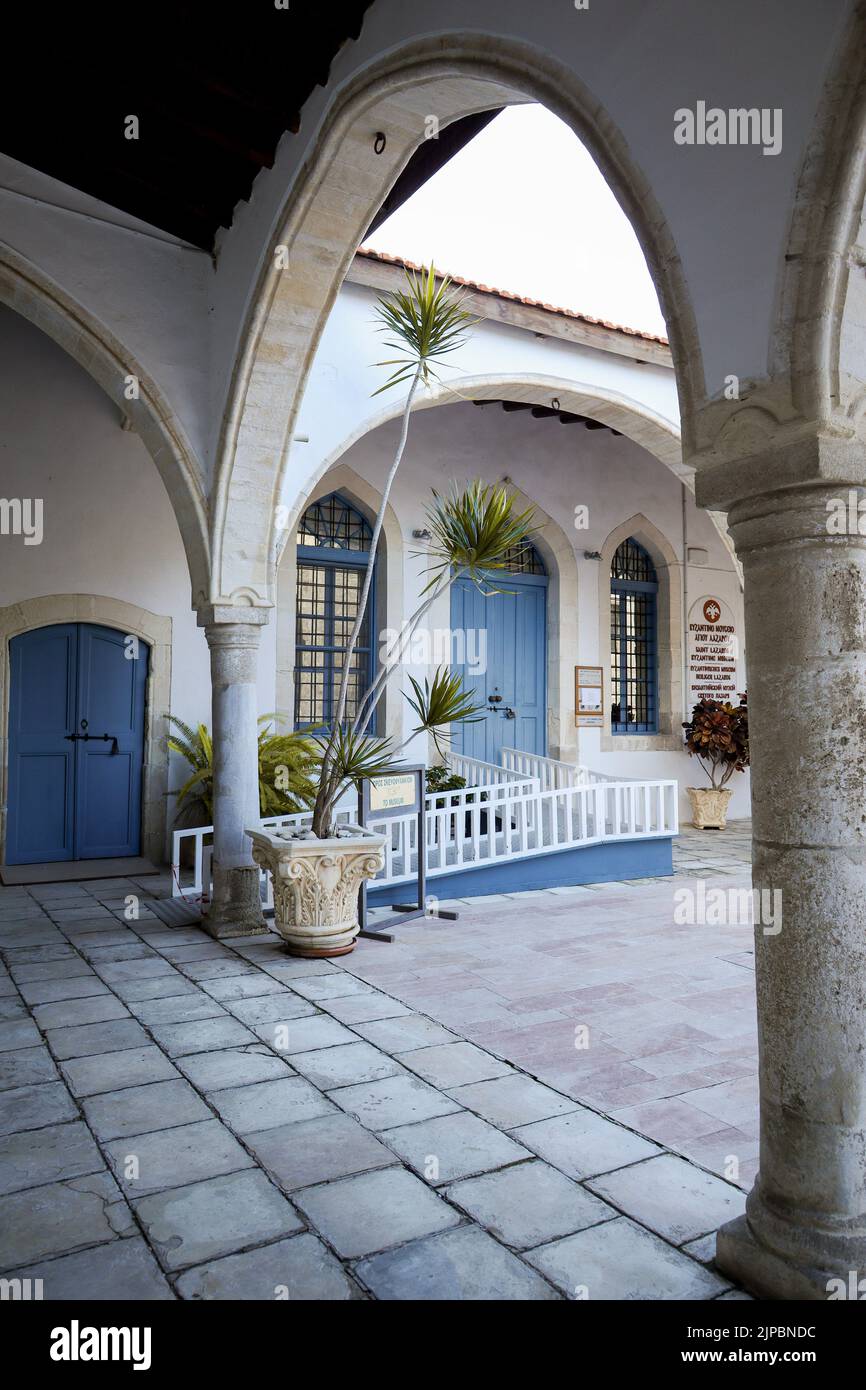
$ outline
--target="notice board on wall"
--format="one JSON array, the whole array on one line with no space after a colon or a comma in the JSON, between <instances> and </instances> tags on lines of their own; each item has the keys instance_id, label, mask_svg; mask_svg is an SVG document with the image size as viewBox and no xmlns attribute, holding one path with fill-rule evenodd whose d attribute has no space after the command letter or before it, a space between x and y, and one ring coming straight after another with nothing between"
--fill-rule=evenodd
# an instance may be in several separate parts
<instances>
[{"instance_id":1,"label":"notice board on wall","mask_svg":"<svg viewBox=\"0 0 866 1390\"><path fill-rule=\"evenodd\" d=\"M577 727L602 727L604 723L603 668L599 666L576 666L575 671L575 723Z\"/></svg>"}]
</instances>

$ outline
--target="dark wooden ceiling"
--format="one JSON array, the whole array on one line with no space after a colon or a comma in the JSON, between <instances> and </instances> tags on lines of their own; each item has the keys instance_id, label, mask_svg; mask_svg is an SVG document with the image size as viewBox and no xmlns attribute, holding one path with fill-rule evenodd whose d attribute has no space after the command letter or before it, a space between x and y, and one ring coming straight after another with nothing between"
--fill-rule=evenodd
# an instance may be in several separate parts
<instances>
[{"instance_id":1,"label":"dark wooden ceiling","mask_svg":"<svg viewBox=\"0 0 866 1390\"><path fill-rule=\"evenodd\" d=\"M233 0L229 3L106 3L63 4L30 0L30 9L18 9L13 31L4 13L4 70L0 88L0 149L8 155L203 249L212 250L218 228L230 226L235 205L248 198L258 171L271 165L282 133L299 131L302 109L316 86L327 83L332 63L343 45L359 36L371 0L289 0L289 9L278 9L273 0ZM391 211L478 130L478 117L432 141L425 142L391 194ZM139 117L139 139L125 138L125 121L130 114Z\"/></svg>"}]
</instances>

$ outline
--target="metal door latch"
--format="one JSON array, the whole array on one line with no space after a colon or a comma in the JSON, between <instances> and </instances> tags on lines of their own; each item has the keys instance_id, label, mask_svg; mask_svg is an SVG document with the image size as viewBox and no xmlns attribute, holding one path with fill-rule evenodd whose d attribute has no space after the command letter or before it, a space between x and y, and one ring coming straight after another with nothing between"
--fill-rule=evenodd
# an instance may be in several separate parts
<instances>
[{"instance_id":1,"label":"metal door latch","mask_svg":"<svg viewBox=\"0 0 866 1390\"><path fill-rule=\"evenodd\" d=\"M109 756L117 755L119 751L117 736L110 735L106 733L102 735L93 735L86 732L84 733L73 733L65 736L66 741L110 741L112 745Z\"/></svg>"}]
</instances>

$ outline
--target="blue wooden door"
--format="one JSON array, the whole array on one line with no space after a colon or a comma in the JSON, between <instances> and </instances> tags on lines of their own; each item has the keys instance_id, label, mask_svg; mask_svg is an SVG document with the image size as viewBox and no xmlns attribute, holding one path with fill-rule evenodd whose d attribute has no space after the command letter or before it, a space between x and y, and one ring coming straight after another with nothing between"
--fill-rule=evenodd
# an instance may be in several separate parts
<instances>
[{"instance_id":1,"label":"blue wooden door","mask_svg":"<svg viewBox=\"0 0 866 1390\"><path fill-rule=\"evenodd\" d=\"M459 725L453 730L452 748L467 755L498 764L503 746L544 755L546 751L546 577L534 575L508 576L496 581L509 591L485 596L471 580L459 579L451 585L452 652L462 648L463 661L452 661L452 670L458 670L475 703L485 707L478 722Z\"/></svg>"},{"instance_id":2,"label":"blue wooden door","mask_svg":"<svg viewBox=\"0 0 866 1390\"><path fill-rule=\"evenodd\" d=\"M11 688L9 741L10 759L6 862L32 863L134 855L139 854L145 701L149 650L141 643L136 651L123 633L95 625L69 624L43 628L19 636L10 643Z\"/></svg>"}]
</instances>

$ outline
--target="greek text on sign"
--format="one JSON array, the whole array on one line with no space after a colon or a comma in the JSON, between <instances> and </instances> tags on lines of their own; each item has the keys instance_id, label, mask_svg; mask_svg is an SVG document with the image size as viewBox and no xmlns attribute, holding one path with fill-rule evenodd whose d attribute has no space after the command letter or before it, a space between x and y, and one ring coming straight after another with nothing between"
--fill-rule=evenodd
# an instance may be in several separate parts
<instances>
[{"instance_id":1,"label":"greek text on sign","mask_svg":"<svg viewBox=\"0 0 866 1390\"><path fill-rule=\"evenodd\" d=\"M380 812L386 810L405 807L411 809L417 805L416 780L414 773L380 777L370 783L370 812Z\"/></svg>"},{"instance_id":2,"label":"greek text on sign","mask_svg":"<svg viewBox=\"0 0 866 1390\"><path fill-rule=\"evenodd\" d=\"M688 626L689 708L702 699L734 702L738 689L738 669L739 645L732 610L726 602L714 596L703 596L690 607Z\"/></svg>"}]
</instances>

